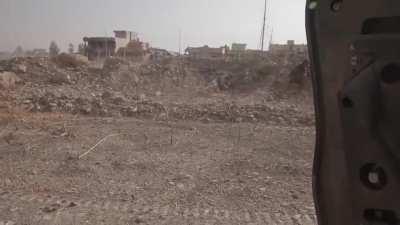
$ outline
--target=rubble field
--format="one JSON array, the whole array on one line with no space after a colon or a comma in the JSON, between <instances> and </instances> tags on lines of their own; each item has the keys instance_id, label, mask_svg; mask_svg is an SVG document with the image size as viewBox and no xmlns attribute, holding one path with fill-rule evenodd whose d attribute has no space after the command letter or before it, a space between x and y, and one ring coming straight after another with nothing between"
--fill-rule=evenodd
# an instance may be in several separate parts
<instances>
[{"instance_id":1,"label":"rubble field","mask_svg":"<svg viewBox=\"0 0 400 225\"><path fill-rule=\"evenodd\" d=\"M81 57L63 54L55 58L16 58L0 62L0 224L221 224L315 224L311 190L311 173L314 138L314 123L310 82L304 68L304 60L300 58L289 63L276 59L266 61L230 62L176 58L135 63L116 58L108 58L101 69Z\"/></svg>"}]
</instances>

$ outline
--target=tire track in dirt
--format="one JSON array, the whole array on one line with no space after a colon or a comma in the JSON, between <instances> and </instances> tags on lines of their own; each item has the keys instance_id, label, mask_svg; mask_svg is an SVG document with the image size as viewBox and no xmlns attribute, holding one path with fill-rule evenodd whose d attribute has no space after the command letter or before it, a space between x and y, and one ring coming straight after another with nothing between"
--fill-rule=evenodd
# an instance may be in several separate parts
<instances>
[{"instance_id":1,"label":"tire track in dirt","mask_svg":"<svg viewBox=\"0 0 400 225\"><path fill-rule=\"evenodd\" d=\"M281 224L290 225L312 225L316 224L315 215L301 214L294 215L287 213L284 209L277 213L262 212L238 211L234 212L222 209L212 208L205 209L201 208L183 209L185 208L171 208L167 206L154 205L142 207L133 203L125 202L121 202L105 199L81 199L74 197L63 197L59 196L31 194L7 192L0 192L0 201L8 200L14 204L21 203L25 203L40 204L42 207L54 205L59 206L59 209L45 215L46 220L53 221L63 217L63 214L70 214L69 218L74 218L75 222L83 221L85 218L96 219L102 217L106 217L107 213L112 213L112 215L118 215L116 224L124 224L126 219L131 219L133 215L146 215L152 218L160 217L167 218L181 218L183 221L192 220L198 221L203 220L214 220L224 224L247 224L251 225L262 224L266 224L277 225ZM15 225L10 221L0 221L0 225ZM71 212L65 211L65 209L72 209L75 215L72 216ZM56 211L61 209L61 212Z\"/></svg>"}]
</instances>

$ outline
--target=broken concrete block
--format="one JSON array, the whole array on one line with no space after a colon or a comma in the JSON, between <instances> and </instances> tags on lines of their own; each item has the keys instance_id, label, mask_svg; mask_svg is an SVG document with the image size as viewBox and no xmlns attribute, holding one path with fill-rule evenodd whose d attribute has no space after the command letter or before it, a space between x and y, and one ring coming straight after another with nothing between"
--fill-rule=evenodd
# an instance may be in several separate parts
<instances>
[{"instance_id":1,"label":"broken concrete block","mask_svg":"<svg viewBox=\"0 0 400 225\"><path fill-rule=\"evenodd\" d=\"M16 64L15 71L18 73L26 73L27 71L27 66L23 64L18 64L17 66Z\"/></svg>"},{"instance_id":2,"label":"broken concrete block","mask_svg":"<svg viewBox=\"0 0 400 225\"><path fill-rule=\"evenodd\" d=\"M15 73L11 72L1 72L0 75L0 87L5 89L9 89L13 88L19 83L22 81Z\"/></svg>"}]
</instances>

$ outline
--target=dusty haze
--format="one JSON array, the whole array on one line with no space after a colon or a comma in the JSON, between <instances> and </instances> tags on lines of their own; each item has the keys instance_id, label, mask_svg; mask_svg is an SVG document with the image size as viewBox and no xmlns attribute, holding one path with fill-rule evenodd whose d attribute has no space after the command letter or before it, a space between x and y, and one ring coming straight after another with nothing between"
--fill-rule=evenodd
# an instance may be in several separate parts
<instances>
[{"instance_id":1,"label":"dusty haze","mask_svg":"<svg viewBox=\"0 0 400 225\"><path fill-rule=\"evenodd\" d=\"M113 29L124 29L138 32L141 38L155 46L177 51L179 45L178 42L179 30L182 30L182 47L207 44L214 46L219 46L236 42L248 43L250 48L257 48L259 44L263 10L263 0L246 1L242 0L148 0L144 1L134 0L88 0L84 1L74 0L39 0L1 0L0 5L0 51L12 51L20 44L24 49L39 48L47 48L51 40L55 40L64 51L70 42L76 45L81 42L83 36L97 36L112 35ZM270 11L268 21L270 31L273 26L273 42L284 42L288 39L293 39L300 43L306 42L304 27L304 8L305 0L274 0L269 2Z\"/></svg>"}]
</instances>

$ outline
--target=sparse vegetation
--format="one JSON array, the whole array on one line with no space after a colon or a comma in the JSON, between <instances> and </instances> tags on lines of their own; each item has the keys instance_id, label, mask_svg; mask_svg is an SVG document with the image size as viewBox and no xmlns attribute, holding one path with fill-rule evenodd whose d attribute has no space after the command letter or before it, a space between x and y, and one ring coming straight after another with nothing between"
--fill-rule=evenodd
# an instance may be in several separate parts
<instances>
[{"instance_id":1,"label":"sparse vegetation","mask_svg":"<svg viewBox=\"0 0 400 225\"><path fill-rule=\"evenodd\" d=\"M50 43L49 52L50 57L54 57L57 56L60 52L60 50L58 46L55 41L53 41Z\"/></svg>"}]
</instances>

